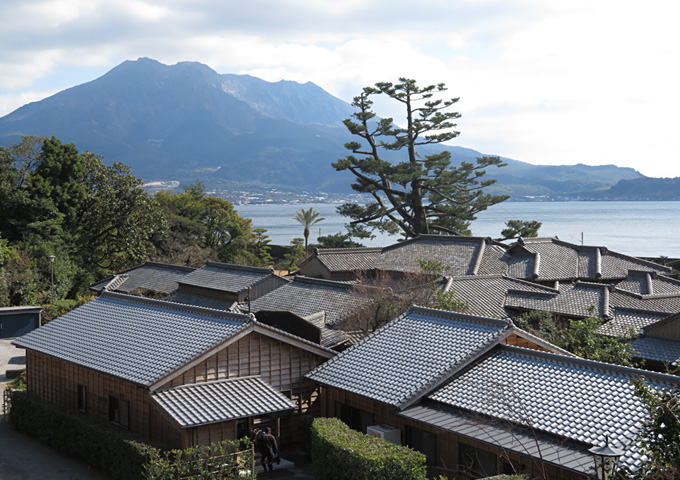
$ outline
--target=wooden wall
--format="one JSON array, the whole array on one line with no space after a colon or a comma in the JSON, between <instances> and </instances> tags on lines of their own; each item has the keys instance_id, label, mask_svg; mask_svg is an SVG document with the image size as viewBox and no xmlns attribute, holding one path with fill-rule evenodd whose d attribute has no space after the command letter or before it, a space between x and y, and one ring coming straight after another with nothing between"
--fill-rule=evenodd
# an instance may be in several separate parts
<instances>
[{"instance_id":1,"label":"wooden wall","mask_svg":"<svg viewBox=\"0 0 680 480\"><path fill-rule=\"evenodd\" d=\"M515 334L513 334L500 343L508 345L517 346L540 351L546 352L550 352L550 350L540 346L531 341L524 338L520 337Z\"/></svg>"},{"instance_id":2,"label":"wooden wall","mask_svg":"<svg viewBox=\"0 0 680 480\"><path fill-rule=\"evenodd\" d=\"M183 447L236 438L236 421L231 421L189 429L180 430L179 426L151 397L146 388L66 361L28 350L27 355L27 376L28 389L46 401L74 411L78 411L78 385L85 385L87 389L87 415L96 421L109 423L109 396L113 396L130 402L129 415L129 431L146 439L150 439L171 447ZM316 384L304 378L305 374L324 362L325 358L287 343L253 332L194 366L163 386L167 387L240 377L257 375L290 398L298 405L296 413L320 414L321 408ZM282 423L283 443L299 437L297 430L298 422L293 420L289 414L283 414L284 419Z\"/></svg>"},{"instance_id":3,"label":"wooden wall","mask_svg":"<svg viewBox=\"0 0 680 480\"><path fill-rule=\"evenodd\" d=\"M525 467L519 473L542 478L543 472L539 463L529 457L509 453L501 449L453 433L433 426L398 416L398 409L367 398L330 387L323 387L321 395L323 408L322 415L328 417L335 417L335 402L340 402L373 414L374 424L386 424L401 430L402 434L402 443L405 443L405 430L407 425L436 435L436 441L437 461L436 465L428 465L428 476L433 477L443 475L448 478L466 479L459 455L461 445L471 446L484 452L488 452L496 458L498 474L502 473L504 464L510 464L518 468ZM545 467L548 480L586 480L588 477L558 468L547 464Z\"/></svg>"}]
</instances>

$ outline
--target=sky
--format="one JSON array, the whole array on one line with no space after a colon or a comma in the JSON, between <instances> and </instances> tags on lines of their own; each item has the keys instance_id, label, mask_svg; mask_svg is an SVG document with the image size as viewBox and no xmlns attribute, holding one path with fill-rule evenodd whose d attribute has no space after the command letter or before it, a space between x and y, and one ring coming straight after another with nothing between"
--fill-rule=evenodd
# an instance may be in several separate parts
<instances>
[{"instance_id":1,"label":"sky","mask_svg":"<svg viewBox=\"0 0 680 480\"><path fill-rule=\"evenodd\" d=\"M420 85L445 82L448 96L461 99L455 105L462 116L458 121L460 136L450 143L535 164L610 164L632 168L651 177L680 177L680 116L680 27L680 3L676 0L431 0L410 1L394 0L247 0L1 0L0 13L0 118L25 104L97 78L124 61L146 56L170 65L182 61L202 62L220 73L248 74L270 81L289 80L314 83L349 103L365 86L406 77L416 79ZM381 116L404 117L394 104L376 102L375 111Z\"/></svg>"}]
</instances>

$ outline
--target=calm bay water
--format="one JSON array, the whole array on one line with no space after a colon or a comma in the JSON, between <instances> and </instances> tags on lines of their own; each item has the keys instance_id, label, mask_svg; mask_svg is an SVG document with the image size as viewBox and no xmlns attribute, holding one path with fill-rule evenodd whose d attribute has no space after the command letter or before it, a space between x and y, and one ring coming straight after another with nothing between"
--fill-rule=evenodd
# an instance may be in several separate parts
<instances>
[{"instance_id":1,"label":"calm bay water","mask_svg":"<svg viewBox=\"0 0 680 480\"><path fill-rule=\"evenodd\" d=\"M478 219L471 226L472 233L476 236L498 237L507 220L515 219L539 221L543 223L539 236L556 236L571 243L580 244L582 236L585 245L605 246L614 251L636 256L654 257L662 255L680 259L680 202L506 202L495 206L478 215ZM252 219L254 227L266 228L273 244L288 245L293 238L302 238L302 226L291 218L298 209L311 207L320 212L325 219L312 227L310 242L314 242L319 235L327 235L345 231L346 219L336 214L334 205L328 204L268 205L236 205L237 212L243 217ZM365 245L381 247L393 244L397 238L378 234L374 240L361 242Z\"/></svg>"}]
</instances>

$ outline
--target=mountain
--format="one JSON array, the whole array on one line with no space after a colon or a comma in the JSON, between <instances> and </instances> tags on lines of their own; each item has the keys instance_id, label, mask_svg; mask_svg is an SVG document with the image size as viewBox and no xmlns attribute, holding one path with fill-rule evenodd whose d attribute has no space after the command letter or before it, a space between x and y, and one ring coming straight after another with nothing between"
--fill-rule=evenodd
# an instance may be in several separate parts
<instances>
[{"instance_id":1,"label":"mountain","mask_svg":"<svg viewBox=\"0 0 680 480\"><path fill-rule=\"evenodd\" d=\"M342 121L353 113L352 106L311 83L302 84L286 81L272 83L247 75L221 75L201 63L183 62L169 66L147 58L124 62L96 80L65 90L43 100L26 105L0 119L0 144L5 146L18 142L21 135L55 136L65 143L74 143L80 151L87 150L102 155L106 163L121 162L131 166L134 174L148 181L201 179L207 185L234 184L308 191L349 192L352 175L347 172L335 172L330 163L348 154L343 145L351 139ZM508 167L490 170L488 175L499 180L494 192L529 197L552 196L578 196L606 190L620 180L632 180L643 176L633 170L609 166L600 167L574 166L537 166L506 158ZM462 147L443 147L451 151L454 162L473 161L482 153Z\"/></svg>"}]
</instances>

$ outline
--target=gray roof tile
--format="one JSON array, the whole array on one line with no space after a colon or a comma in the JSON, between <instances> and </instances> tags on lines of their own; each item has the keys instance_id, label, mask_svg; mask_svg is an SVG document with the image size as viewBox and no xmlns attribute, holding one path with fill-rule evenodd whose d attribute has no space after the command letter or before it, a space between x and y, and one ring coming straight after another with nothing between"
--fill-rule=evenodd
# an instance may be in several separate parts
<instances>
[{"instance_id":1,"label":"gray roof tile","mask_svg":"<svg viewBox=\"0 0 680 480\"><path fill-rule=\"evenodd\" d=\"M251 302L251 311L255 313L262 310L275 311L289 311L303 318L321 312L325 312L325 324L334 325L340 322L355 309L364 304L367 300L356 292L351 284L340 282L303 277L297 276L295 280Z\"/></svg>"},{"instance_id":2,"label":"gray roof tile","mask_svg":"<svg viewBox=\"0 0 680 480\"><path fill-rule=\"evenodd\" d=\"M327 268L331 272L363 271L374 269L378 260L381 256L382 248L339 248L337 249L316 249L311 257L305 260L305 263L315 258Z\"/></svg>"},{"instance_id":3,"label":"gray roof tile","mask_svg":"<svg viewBox=\"0 0 680 480\"><path fill-rule=\"evenodd\" d=\"M629 271L625 279L615 285L618 289L623 290L640 295L665 295L669 294L680 295L680 280L673 279L668 277L658 275L656 272L642 271Z\"/></svg>"},{"instance_id":4,"label":"gray roof tile","mask_svg":"<svg viewBox=\"0 0 680 480\"><path fill-rule=\"evenodd\" d=\"M123 293L129 293L137 289L147 289L162 293L168 294L177 288L177 282L196 269L195 268L151 262L147 263L120 273L120 274L109 277L91 286L90 289L100 292L108 286L107 290L112 291L117 291Z\"/></svg>"},{"instance_id":5,"label":"gray roof tile","mask_svg":"<svg viewBox=\"0 0 680 480\"><path fill-rule=\"evenodd\" d=\"M505 303L506 307L523 310L539 310L563 315L583 318L592 316L602 318L609 317L609 289L608 285L581 282L577 282L573 284L561 285L559 291L533 292L527 292L519 290L508 291Z\"/></svg>"},{"instance_id":6,"label":"gray roof tile","mask_svg":"<svg viewBox=\"0 0 680 480\"><path fill-rule=\"evenodd\" d=\"M181 427L191 427L295 409L297 405L258 377L242 377L226 380L181 386L154 392L151 397L178 422Z\"/></svg>"},{"instance_id":7,"label":"gray roof tile","mask_svg":"<svg viewBox=\"0 0 680 480\"><path fill-rule=\"evenodd\" d=\"M416 272L421 270L420 260L432 260L439 261L449 268L443 274L453 276L472 275L478 272L487 242L493 243L490 239L479 237L432 235L422 235L413 239L384 248L375 268L383 271Z\"/></svg>"},{"instance_id":8,"label":"gray roof tile","mask_svg":"<svg viewBox=\"0 0 680 480\"><path fill-rule=\"evenodd\" d=\"M641 333L644 328L668 317L670 315L663 313L632 309L621 307L615 307L613 310L613 318L598 329L596 333L613 336L619 336L628 335L631 329L636 333Z\"/></svg>"},{"instance_id":9,"label":"gray roof tile","mask_svg":"<svg viewBox=\"0 0 680 480\"><path fill-rule=\"evenodd\" d=\"M416 307L412 307L408 312L394 320L310 373L308 377L322 384L342 389L388 404L398 406L406 403L428 388L481 351L498 341L500 337L510 329L510 324L503 321Z\"/></svg>"},{"instance_id":10,"label":"gray roof tile","mask_svg":"<svg viewBox=\"0 0 680 480\"><path fill-rule=\"evenodd\" d=\"M646 371L567 357L514 347L500 346L493 353L453 379L449 384L429 395L430 399L458 408L522 425L531 425L538 430L588 444L603 444L607 434L614 445L625 450L621 463L634 469L639 461L637 440L641 423L647 416L646 407L635 394L632 379L642 376L655 388L676 386L680 383L680 378Z\"/></svg>"},{"instance_id":11,"label":"gray roof tile","mask_svg":"<svg viewBox=\"0 0 680 480\"><path fill-rule=\"evenodd\" d=\"M636 356L643 359L661 362L671 365L677 365L680 360L680 341L669 339L645 336L634 340L631 344L633 349L636 351Z\"/></svg>"},{"instance_id":12,"label":"gray roof tile","mask_svg":"<svg viewBox=\"0 0 680 480\"><path fill-rule=\"evenodd\" d=\"M481 442L501 449L507 452L511 452L524 456L539 458L548 463L577 472L587 474L594 474L593 457L587 450L590 446L579 442L572 441L524 428L509 425L503 422L484 417L478 414L471 414L436 402L424 401L399 413L400 416L467 437L477 442Z\"/></svg>"},{"instance_id":13,"label":"gray roof tile","mask_svg":"<svg viewBox=\"0 0 680 480\"><path fill-rule=\"evenodd\" d=\"M225 292L236 293L240 292L262 281L271 277L280 277L282 284L285 280L281 277L276 276L273 270L260 268L212 262L208 262L205 266L198 269L181 279L180 284L206 288Z\"/></svg>"},{"instance_id":14,"label":"gray roof tile","mask_svg":"<svg viewBox=\"0 0 680 480\"><path fill-rule=\"evenodd\" d=\"M552 292L552 289L521 280L499 275L451 277L447 279L446 289L455 291L456 298L466 302L467 306L465 313L474 315L501 319L510 317L512 312L505 308L506 293L510 290L523 290L529 294L533 292Z\"/></svg>"},{"instance_id":15,"label":"gray roof tile","mask_svg":"<svg viewBox=\"0 0 680 480\"><path fill-rule=\"evenodd\" d=\"M248 324L249 316L192 307L186 307L167 302L104 292L100 297L85 304L16 340L15 345L49 355L142 385L147 386L244 328Z\"/></svg>"}]
</instances>

